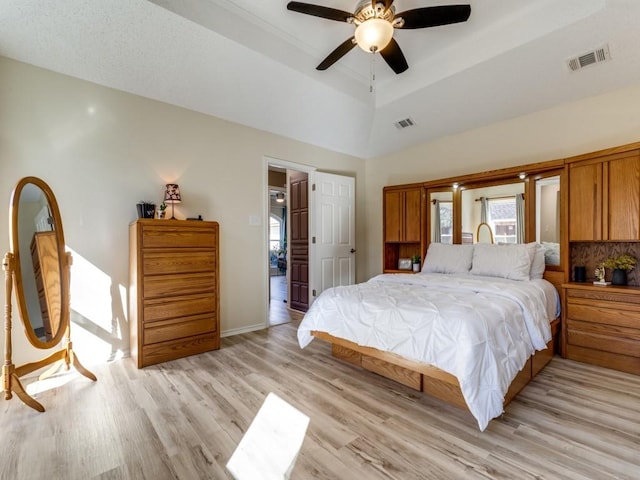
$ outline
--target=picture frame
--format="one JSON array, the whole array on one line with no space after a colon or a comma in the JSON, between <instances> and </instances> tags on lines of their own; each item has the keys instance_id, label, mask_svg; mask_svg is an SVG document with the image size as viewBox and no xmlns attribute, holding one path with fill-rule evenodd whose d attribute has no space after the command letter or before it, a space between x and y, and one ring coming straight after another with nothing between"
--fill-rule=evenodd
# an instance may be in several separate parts
<instances>
[{"instance_id":1,"label":"picture frame","mask_svg":"<svg viewBox=\"0 0 640 480\"><path fill-rule=\"evenodd\" d=\"M412 262L411 258L399 258L398 263L398 269L401 270L412 270Z\"/></svg>"}]
</instances>

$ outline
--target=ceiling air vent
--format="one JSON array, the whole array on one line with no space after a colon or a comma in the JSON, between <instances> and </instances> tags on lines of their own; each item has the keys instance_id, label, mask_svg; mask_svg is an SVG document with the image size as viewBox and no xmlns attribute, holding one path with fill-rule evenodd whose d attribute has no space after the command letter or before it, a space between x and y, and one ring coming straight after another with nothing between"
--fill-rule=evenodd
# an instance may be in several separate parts
<instances>
[{"instance_id":1,"label":"ceiling air vent","mask_svg":"<svg viewBox=\"0 0 640 480\"><path fill-rule=\"evenodd\" d=\"M393 125L395 125L397 129L401 130L415 125L415 122L409 117L406 118L398 121Z\"/></svg>"},{"instance_id":2,"label":"ceiling air vent","mask_svg":"<svg viewBox=\"0 0 640 480\"><path fill-rule=\"evenodd\" d=\"M567 64L571 71L577 71L587 66L606 61L611 59L611 57L608 45L605 45L579 56L568 59Z\"/></svg>"}]
</instances>

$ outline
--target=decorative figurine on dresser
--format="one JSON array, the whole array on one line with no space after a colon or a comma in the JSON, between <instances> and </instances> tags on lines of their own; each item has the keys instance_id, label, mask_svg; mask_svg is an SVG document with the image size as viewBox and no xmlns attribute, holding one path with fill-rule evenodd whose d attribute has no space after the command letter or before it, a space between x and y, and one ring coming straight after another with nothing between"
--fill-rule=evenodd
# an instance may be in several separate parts
<instances>
[{"instance_id":1,"label":"decorative figurine on dresser","mask_svg":"<svg viewBox=\"0 0 640 480\"><path fill-rule=\"evenodd\" d=\"M139 219L130 224L130 335L131 355L138 368L216 349L220 347L219 316L219 227L218 222L182 220Z\"/></svg>"}]
</instances>

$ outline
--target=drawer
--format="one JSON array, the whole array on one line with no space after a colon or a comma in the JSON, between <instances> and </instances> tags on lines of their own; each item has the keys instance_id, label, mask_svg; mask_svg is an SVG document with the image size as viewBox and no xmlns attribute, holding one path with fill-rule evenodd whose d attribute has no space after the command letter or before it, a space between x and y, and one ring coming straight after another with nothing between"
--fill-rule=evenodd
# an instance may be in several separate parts
<instances>
[{"instance_id":1,"label":"drawer","mask_svg":"<svg viewBox=\"0 0 640 480\"><path fill-rule=\"evenodd\" d=\"M621 291L619 288L615 290L610 287L599 287L589 289L572 289L570 288L566 290L566 296L568 301L583 302L588 302L594 304L617 304L630 306L634 305L640 309L640 294L638 296L636 288L627 292Z\"/></svg>"},{"instance_id":2,"label":"drawer","mask_svg":"<svg viewBox=\"0 0 640 480\"><path fill-rule=\"evenodd\" d=\"M175 318L179 318L209 313L214 313L216 310L216 297L212 294L202 294L200 295L192 295L177 297L170 297L159 299L145 300L143 318L144 326L146 329L148 323Z\"/></svg>"},{"instance_id":3,"label":"drawer","mask_svg":"<svg viewBox=\"0 0 640 480\"><path fill-rule=\"evenodd\" d=\"M572 319L595 323L600 323L624 327L640 329L640 312L636 305L628 305L613 303L598 303L581 300L568 299L566 317Z\"/></svg>"},{"instance_id":4,"label":"drawer","mask_svg":"<svg viewBox=\"0 0 640 480\"><path fill-rule=\"evenodd\" d=\"M214 272L201 273L180 275L172 275L168 276L164 275L145 276L143 283L143 297L146 299L171 296L175 296L198 293L208 293L213 294L216 290L216 276Z\"/></svg>"},{"instance_id":5,"label":"drawer","mask_svg":"<svg viewBox=\"0 0 640 480\"><path fill-rule=\"evenodd\" d=\"M218 349L220 345L219 339L216 334L212 333L163 342L142 346L139 361L139 368L150 365L156 364L174 359Z\"/></svg>"},{"instance_id":6,"label":"drawer","mask_svg":"<svg viewBox=\"0 0 640 480\"><path fill-rule=\"evenodd\" d=\"M145 326L143 333L143 344L147 345L177 339L202 334L216 332L216 322L213 314L204 315L185 318L172 319L163 321L154 322Z\"/></svg>"},{"instance_id":7,"label":"drawer","mask_svg":"<svg viewBox=\"0 0 640 480\"><path fill-rule=\"evenodd\" d=\"M161 252L149 251L143 252L142 259L143 275L191 273L198 272L207 272L214 271L216 267L216 251L186 251L180 250L176 251Z\"/></svg>"},{"instance_id":8,"label":"drawer","mask_svg":"<svg viewBox=\"0 0 640 480\"><path fill-rule=\"evenodd\" d=\"M618 334L617 336L606 335L604 331L570 329L568 333L567 344L596 350L618 354L623 354L630 357L640 357L640 339L631 337Z\"/></svg>"},{"instance_id":9,"label":"drawer","mask_svg":"<svg viewBox=\"0 0 640 480\"><path fill-rule=\"evenodd\" d=\"M176 247L185 248L215 248L217 244L217 234L216 230L209 228L182 226L144 225L142 229L142 248L172 248Z\"/></svg>"}]
</instances>

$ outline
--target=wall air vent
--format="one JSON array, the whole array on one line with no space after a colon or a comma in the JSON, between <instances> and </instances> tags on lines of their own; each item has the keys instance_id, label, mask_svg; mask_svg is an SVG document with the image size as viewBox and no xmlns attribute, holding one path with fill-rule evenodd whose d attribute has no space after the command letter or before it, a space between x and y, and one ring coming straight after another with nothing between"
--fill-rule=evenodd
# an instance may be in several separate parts
<instances>
[{"instance_id":1,"label":"wall air vent","mask_svg":"<svg viewBox=\"0 0 640 480\"><path fill-rule=\"evenodd\" d=\"M568 68L572 71L577 71L590 65L610 60L611 58L609 47L606 43L605 45L579 56L568 59L567 62Z\"/></svg>"},{"instance_id":2,"label":"wall air vent","mask_svg":"<svg viewBox=\"0 0 640 480\"><path fill-rule=\"evenodd\" d=\"M393 124L395 125L397 129L401 130L415 125L415 124L414 120L409 117L406 118L398 121L397 121Z\"/></svg>"}]
</instances>

